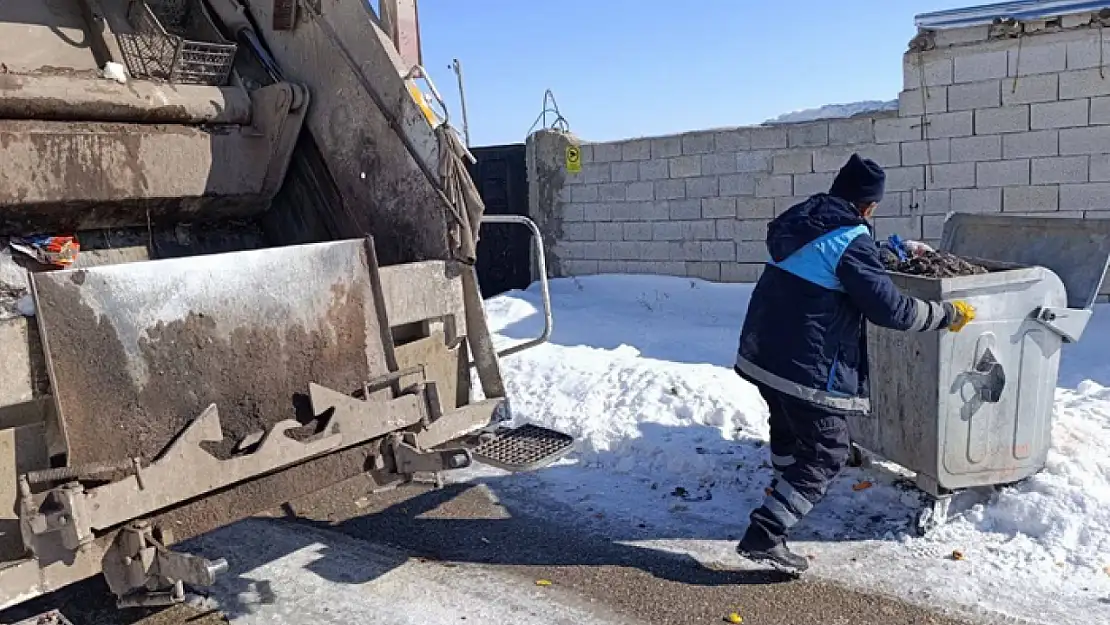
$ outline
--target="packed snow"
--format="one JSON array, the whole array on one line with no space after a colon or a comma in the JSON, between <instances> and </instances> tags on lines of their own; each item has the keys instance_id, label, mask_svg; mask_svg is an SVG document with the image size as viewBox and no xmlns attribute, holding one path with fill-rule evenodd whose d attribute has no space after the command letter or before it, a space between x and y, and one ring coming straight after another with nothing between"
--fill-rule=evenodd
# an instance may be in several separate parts
<instances>
[{"instance_id":1,"label":"packed snow","mask_svg":"<svg viewBox=\"0 0 1110 625\"><path fill-rule=\"evenodd\" d=\"M898 110L899 101L895 99L886 101L872 100L843 104L830 104L815 108L805 109L783 114L763 122L769 124L796 123L829 119L846 118L869 113Z\"/></svg>"},{"instance_id":2,"label":"packed snow","mask_svg":"<svg viewBox=\"0 0 1110 625\"><path fill-rule=\"evenodd\" d=\"M504 359L502 364L517 420L553 427L577 436L577 448L570 458L539 472L509 476L491 469L475 471L464 479L482 479L504 497L536 491L580 513L583 521L619 540L692 555L715 566L748 567L732 550L769 481L766 406L757 392L730 369L751 286L716 284L691 279L638 276L597 276L552 281L555 327L552 342ZM793 544L813 559L812 575L864 590L894 594L920 604L968 615L1052 624L1110 622L1110 368L1110 306L1100 306L1082 342L1064 348L1049 459L1041 474L989 496L966 493L954 500L951 521L926 537L917 537L910 528L921 498L898 468L884 463L845 471L822 504L797 529ZM500 345L538 336L543 318L539 292L535 287L490 299L486 309Z\"/></svg>"}]
</instances>

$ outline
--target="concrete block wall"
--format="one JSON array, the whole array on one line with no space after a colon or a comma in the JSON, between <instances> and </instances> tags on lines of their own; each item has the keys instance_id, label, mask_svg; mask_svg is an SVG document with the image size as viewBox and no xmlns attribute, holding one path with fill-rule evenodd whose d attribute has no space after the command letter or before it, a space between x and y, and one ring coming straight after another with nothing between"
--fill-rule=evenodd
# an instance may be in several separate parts
<instances>
[{"instance_id":1,"label":"concrete block wall","mask_svg":"<svg viewBox=\"0 0 1110 625\"><path fill-rule=\"evenodd\" d=\"M1068 29L1042 23L1025 25L1026 34L1001 38L990 26L926 34L924 50L906 52L898 112L797 124L721 129L605 143L581 143L581 172L566 171L561 150L547 149L547 171L558 170L559 183L533 205L533 214L547 223L557 275L645 272L728 281L753 281L767 258L763 241L768 221L808 195L827 190L837 170L853 151L872 158L887 169L887 195L874 222L880 238L893 233L937 243L949 211L1099 218L1110 217L1110 65L1110 43L1092 23L1073 15ZM530 150L543 143L578 141L558 133L542 132L530 139Z\"/></svg>"}]
</instances>

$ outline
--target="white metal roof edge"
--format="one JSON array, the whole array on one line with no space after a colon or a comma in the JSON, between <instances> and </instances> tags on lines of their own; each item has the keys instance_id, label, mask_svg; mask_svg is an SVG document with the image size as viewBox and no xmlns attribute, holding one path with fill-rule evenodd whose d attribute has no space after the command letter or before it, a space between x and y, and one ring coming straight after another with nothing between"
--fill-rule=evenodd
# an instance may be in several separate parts
<instances>
[{"instance_id":1,"label":"white metal roof edge","mask_svg":"<svg viewBox=\"0 0 1110 625\"><path fill-rule=\"evenodd\" d=\"M1050 18L1063 15L1090 12L1110 7L1110 0L1018 0L1014 1L921 14L915 17L916 27L936 30L987 25L997 18L1011 18L1022 21Z\"/></svg>"}]
</instances>

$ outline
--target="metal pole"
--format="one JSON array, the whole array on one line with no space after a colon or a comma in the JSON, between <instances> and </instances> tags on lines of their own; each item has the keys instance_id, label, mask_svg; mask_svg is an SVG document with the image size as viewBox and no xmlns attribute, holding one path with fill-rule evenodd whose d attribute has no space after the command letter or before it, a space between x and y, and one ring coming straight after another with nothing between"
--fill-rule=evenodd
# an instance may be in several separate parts
<instances>
[{"instance_id":1,"label":"metal pole","mask_svg":"<svg viewBox=\"0 0 1110 625\"><path fill-rule=\"evenodd\" d=\"M463 130L464 138L467 148L471 147L466 103L465 98L462 71L460 62L457 58L453 60L452 68L457 76L459 93L461 108L461 112L463 120Z\"/></svg>"}]
</instances>

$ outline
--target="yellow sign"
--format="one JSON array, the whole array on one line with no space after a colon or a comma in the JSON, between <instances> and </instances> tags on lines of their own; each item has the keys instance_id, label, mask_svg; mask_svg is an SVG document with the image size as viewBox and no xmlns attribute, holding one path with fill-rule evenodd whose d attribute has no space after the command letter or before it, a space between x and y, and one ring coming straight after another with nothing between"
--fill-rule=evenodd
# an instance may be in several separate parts
<instances>
[{"instance_id":1,"label":"yellow sign","mask_svg":"<svg viewBox=\"0 0 1110 625\"><path fill-rule=\"evenodd\" d=\"M573 145L571 145L566 148L566 167L569 172L576 173L581 172L581 156L580 147Z\"/></svg>"}]
</instances>

